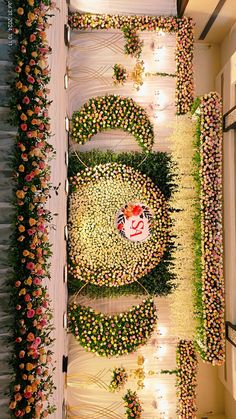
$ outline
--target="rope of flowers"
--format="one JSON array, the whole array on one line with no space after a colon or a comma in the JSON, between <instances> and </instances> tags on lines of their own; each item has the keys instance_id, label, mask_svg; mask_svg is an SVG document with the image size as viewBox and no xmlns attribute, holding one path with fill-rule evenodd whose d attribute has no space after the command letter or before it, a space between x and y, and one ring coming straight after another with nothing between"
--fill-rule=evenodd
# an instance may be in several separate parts
<instances>
[{"instance_id":1,"label":"rope of flowers","mask_svg":"<svg viewBox=\"0 0 236 419\"><path fill-rule=\"evenodd\" d=\"M191 110L194 92L193 79L193 26L192 19L184 16L185 17L180 18L173 16L134 16L112 15L81 14L78 12L74 12L69 15L69 23L72 29L83 30L108 29L112 28L117 29L121 29L127 27L134 31L146 31L160 31L177 34L176 59L176 63L177 67L176 72L176 110L177 114L184 114Z\"/></svg>"},{"instance_id":2,"label":"rope of flowers","mask_svg":"<svg viewBox=\"0 0 236 419\"><path fill-rule=\"evenodd\" d=\"M180 340L177 346L177 380L176 384L177 390L177 396L178 400L177 405L177 413L179 419L186 418L196 419L196 414L197 410L196 403L197 370L197 356L195 351L193 342L186 340Z\"/></svg>"},{"instance_id":3,"label":"rope of flowers","mask_svg":"<svg viewBox=\"0 0 236 419\"><path fill-rule=\"evenodd\" d=\"M146 344L154 329L157 319L156 309L152 299L148 298L140 304L132 307L129 311L113 315L108 315L98 312L90 307L80 305L75 301L69 306L68 313L68 322L70 331L84 348L88 351L94 352L101 356L107 357L124 355L136 351L142 345Z\"/></svg>"},{"instance_id":4,"label":"rope of flowers","mask_svg":"<svg viewBox=\"0 0 236 419\"><path fill-rule=\"evenodd\" d=\"M12 123L17 126L17 137L15 146L14 167L16 181L15 196L15 214L13 246L14 264L14 280L11 293L11 300L14 310L13 340L14 344L13 354L11 362L13 369L13 376L10 388L10 417L36 418L45 417L54 411L54 407L49 400L54 388L51 372L51 352L50 347L52 340L50 333L52 328L51 319L52 315L49 306L49 298L46 286L42 283L49 275L49 266L48 259L51 253L48 234L51 217L50 213L45 207L49 192L50 168L48 162L48 156L52 149L48 141L50 127L49 123L48 110L49 105L47 84L49 80L49 71L47 63L47 56L50 51L46 38L46 31L49 12L53 3L49 0L22 1L22 0L13 5L13 32L16 36L16 52L14 57L15 75L15 80L12 86L12 98L11 102L12 116Z\"/></svg>"},{"instance_id":5,"label":"rope of flowers","mask_svg":"<svg viewBox=\"0 0 236 419\"><path fill-rule=\"evenodd\" d=\"M126 368L120 367L116 368L112 371L112 378L109 387L109 391L113 392L118 391L123 388L128 380L128 375L125 369Z\"/></svg>"},{"instance_id":6,"label":"rope of flowers","mask_svg":"<svg viewBox=\"0 0 236 419\"><path fill-rule=\"evenodd\" d=\"M86 169L70 179L72 192L69 198L69 220L68 224L69 234L68 250L69 258L69 272L73 277L91 284L108 286L112 287L132 283L152 270L160 261L165 251L169 238L170 219L166 202L160 191L148 177L130 167L116 163L107 163ZM142 229L138 230L138 226L148 225L149 234L145 240L139 241L132 241L126 237L126 226L131 225L131 221L134 225L133 236L141 233Z\"/></svg>"},{"instance_id":7,"label":"rope of flowers","mask_svg":"<svg viewBox=\"0 0 236 419\"><path fill-rule=\"evenodd\" d=\"M128 388L127 393L123 396L124 403L126 410L125 414L127 419L140 419L143 409L139 398L138 397L136 392L129 389Z\"/></svg>"},{"instance_id":8,"label":"rope of flowers","mask_svg":"<svg viewBox=\"0 0 236 419\"><path fill-rule=\"evenodd\" d=\"M146 152L150 151L154 142L154 133L152 125L145 110L135 102L132 98L122 97L115 95L109 95L92 98L78 111L73 113L72 120L72 127L71 131L72 139L80 144L82 144L91 139L96 133L109 129L121 129L133 135L142 149Z\"/></svg>"},{"instance_id":9,"label":"rope of flowers","mask_svg":"<svg viewBox=\"0 0 236 419\"><path fill-rule=\"evenodd\" d=\"M221 99L218 93L212 92L197 100L195 107L199 106L195 114L197 117L196 140L195 145L196 150L195 163L195 174L196 186L200 193L197 211L197 222L195 226L196 232L195 234L197 251L195 254L195 263L198 274L197 289L197 306L201 319L201 324L198 331L198 338L197 342L201 356L207 361L213 364L221 365L224 361L225 355L225 334L224 311L225 304L224 295L223 260L222 194L222 106ZM199 236L201 239L201 247L199 243Z\"/></svg>"}]
</instances>

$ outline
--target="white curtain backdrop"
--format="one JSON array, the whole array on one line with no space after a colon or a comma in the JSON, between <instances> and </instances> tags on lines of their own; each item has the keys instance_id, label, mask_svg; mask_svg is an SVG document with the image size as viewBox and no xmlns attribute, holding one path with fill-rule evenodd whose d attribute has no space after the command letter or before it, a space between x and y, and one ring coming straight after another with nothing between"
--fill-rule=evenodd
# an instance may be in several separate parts
<instances>
[{"instance_id":1,"label":"white curtain backdrop","mask_svg":"<svg viewBox=\"0 0 236 419\"><path fill-rule=\"evenodd\" d=\"M71 0L70 5L75 9L82 12L116 14L137 14L144 15L142 14L151 15L176 15L177 11L176 6L176 0L160 0L156 1L150 0L109 0Z\"/></svg>"},{"instance_id":2,"label":"white curtain backdrop","mask_svg":"<svg viewBox=\"0 0 236 419\"><path fill-rule=\"evenodd\" d=\"M147 344L134 353L122 357L103 358L85 351L71 334L69 341L69 359L67 383L67 399L69 411L69 418L117 418L124 418L124 410L122 398L128 388L136 390L143 404L144 411L142 417L146 419L168 418L169 419L176 419L176 398L175 375L165 375L160 373L162 369L176 369L176 339L171 333L169 327L169 305L168 298L156 298L155 300L158 310L158 319L157 328ZM144 365L145 376L143 389L137 389L137 380L133 376L127 383L124 390L118 393L110 393L107 389L111 379L112 371L115 367L123 366L129 373L138 368L138 354L145 358ZM117 299L96 300L92 301L86 298L79 300L82 304L89 305L105 313L121 312L128 309L133 305L138 304L141 300L130 296ZM111 416L108 410L102 412L99 417L98 409L109 409L114 410L115 415ZM94 416L89 416L92 411Z\"/></svg>"},{"instance_id":3,"label":"white curtain backdrop","mask_svg":"<svg viewBox=\"0 0 236 419\"><path fill-rule=\"evenodd\" d=\"M89 98L102 95L117 94L132 98L139 104L145 108L154 126L155 136L155 144L153 149L161 151L169 150L168 138L172 131L172 126L175 119L175 94L176 78L147 75L143 77L143 84L138 92L133 86L133 81L128 81L122 86L114 85L112 77L113 73L113 67L116 63L123 64L129 73L136 65L136 60L124 54L124 38L120 31L116 30L102 31L72 31L72 39L69 54L68 68L69 82L69 115L80 108ZM140 37L144 43L141 59L144 61L145 73L154 73L158 72L174 74L176 69L175 54L176 38L174 34L159 35L151 32L140 32ZM139 150L135 140L122 131L115 132L111 130L96 135L96 142L95 147L105 148L113 148L117 150ZM94 144L86 144L80 150L86 150L94 148Z\"/></svg>"}]
</instances>

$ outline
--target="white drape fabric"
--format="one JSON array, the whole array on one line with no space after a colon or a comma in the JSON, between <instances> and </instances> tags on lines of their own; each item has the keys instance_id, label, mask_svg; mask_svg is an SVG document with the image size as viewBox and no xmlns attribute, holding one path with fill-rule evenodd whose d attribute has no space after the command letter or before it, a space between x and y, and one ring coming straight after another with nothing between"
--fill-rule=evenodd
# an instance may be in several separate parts
<instances>
[{"instance_id":1,"label":"white drape fabric","mask_svg":"<svg viewBox=\"0 0 236 419\"><path fill-rule=\"evenodd\" d=\"M171 333L169 327L169 307L168 298L156 298L155 301L158 308L158 322L156 330L146 345L142 347L136 352L125 356L108 358L104 358L85 351L71 334L69 340L69 358L67 387L68 417L85 419L92 418L124 418L124 409L122 398L128 388L136 390L143 404L144 411L142 417L146 419L163 418L174 419L176 415L176 399L175 376L161 374L161 370L176 368L176 339ZM137 378L131 377L122 392L114 393L108 392L108 387L111 380L112 370L116 367L123 366L129 374L138 368L138 355L144 356L144 366L145 376L143 389L137 389ZM142 300L130 296L117 299L96 300L92 301L84 297L80 302L104 313L113 313L128 310L133 305L137 304Z\"/></svg>"},{"instance_id":2,"label":"white drape fabric","mask_svg":"<svg viewBox=\"0 0 236 419\"><path fill-rule=\"evenodd\" d=\"M81 12L99 13L116 14L137 14L144 15L142 14L151 15L176 15L177 11L176 6L177 3L176 0L160 0L156 1L150 0L109 0L71 0L70 5L75 9Z\"/></svg>"},{"instance_id":3,"label":"white drape fabric","mask_svg":"<svg viewBox=\"0 0 236 419\"><path fill-rule=\"evenodd\" d=\"M69 81L69 115L76 111L92 97L113 94L117 94L127 97L131 97L139 104L146 109L150 119L154 125L155 139L154 150L167 151L171 148L168 139L172 131L172 126L175 119L175 95L176 77L164 77L153 75L158 72L174 74L176 69L175 56L176 36L172 34L159 35L151 32L140 32L139 34L144 43L141 58L144 62L145 69L142 86L139 91L135 90L132 81L128 81L122 86L114 85L113 74L113 67L116 63L121 64L130 72L136 64L136 59L124 54L124 38L121 32L117 30L100 31L73 31L69 53L68 69ZM94 139L96 147L105 149L114 147L114 150L140 150L133 138L122 131L116 132L109 130L96 135ZM94 148L94 144L86 144L80 150L86 150Z\"/></svg>"}]
</instances>

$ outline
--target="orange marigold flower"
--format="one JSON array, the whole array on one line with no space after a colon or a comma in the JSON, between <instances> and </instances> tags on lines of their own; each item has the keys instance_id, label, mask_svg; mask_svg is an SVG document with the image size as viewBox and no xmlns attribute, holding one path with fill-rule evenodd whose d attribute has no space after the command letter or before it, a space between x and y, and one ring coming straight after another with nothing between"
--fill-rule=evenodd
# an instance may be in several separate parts
<instances>
[{"instance_id":1,"label":"orange marigold flower","mask_svg":"<svg viewBox=\"0 0 236 419\"><path fill-rule=\"evenodd\" d=\"M20 401L22 398L21 394L19 393L17 393L17 395L16 393L14 397L16 401Z\"/></svg>"},{"instance_id":2,"label":"orange marigold flower","mask_svg":"<svg viewBox=\"0 0 236 419\"><path fill-rule=\"evenodd\" d=\"M25 231L25 227L21 224L22 225L19 225L18 229L21 233Z\"/></svg>"},{"instance_id":3,"label":"orange marigold flower","mask_svg":"<svg viewBox=\"0 0 236 419\"><path fill-rule=\"evenodd\" d=\"M16 401L12 401L9 405L9 407L12 411L13 410L16 408Z\"/></svg>"},{"instance_id":4,"label":"orange marigold flower","mask_svg":"<svg viewBox=\"0 0 236 419\"><path fill-rule=\"evenodd\" d=\"M20 117L21 120L23 121L27 121L27 117L25 113L22 113Z\"/></svg>"},{"instance_id":5,"label":"orange marigold flower","mask_svg":"<svg viewBox=\"0 0 236 419\"><path fill-rule=\"evenodd\" d=\"M30 342L34 340L35 338L33 333L31 332L29 333L28 333L27 337L27 341Z\"/></svg>"},{"instance_id":6,"label":"orange marigold flower","mask_svg":"<svg viewBox=\"0 0 236 419\"><path fill-rule=\"evenodd\" d=\"M37 220L35 220L35 219L30 217L29 220L29 225L31 226L35 226L33 225L37 224Z\"/></svg>"},{"instance_id":7,"label":"orange marigold flower","mask_svg":"<svg viewBox=\"0 0 236 419\"><path fill-rule=\"evenodd\" d=\"M24 13L24 9L22 7L18 7L17 12L19 15L23 15Z\"/></svg>"},{"instance_id":8,"label":"orange marigold flower","mask_svg":"<svg viewBox=\"0 0 236 419\"><path fill-rule=\"evenodd\" d=\"M22 199L25 197L25 192L22 190L17 190L16 193L17 198Z\"/></svg>"},{"instance_id":9,"label":"orange marigold flower","mask_svg":"<svg viewBox=\"0 0 236 419\"><path fill-rule=\"evenodd\" d=\"M16 81L16 88L21 89L23 85L22 86L22 82L18 81L17 83Z\"/></svg>"},{"instance_id":10,"label":"orange marigold flower","mask_svg":"<svg viewBox=\"0 0 236 419\"><path fill-rule=\"evenodd\" d=\"M31 363L27 363L26 366L26 370L29 371L33 370L34 369L34 365ZM31 390L26 390L28 391L32 391L32 390L31 386L26 386L31 388Z\"/></svg>"},{"instance_id":11,"label":"orange marigold flower","mask_svg":"<svg viewBox=\"0 0 236 419\"><path fill-rule=\"evenodd\" d=\"M35 15L34 13L30 12L28 14L28 18L30 21L34 21L36 16Z\"/></svg>"}]
</instances>

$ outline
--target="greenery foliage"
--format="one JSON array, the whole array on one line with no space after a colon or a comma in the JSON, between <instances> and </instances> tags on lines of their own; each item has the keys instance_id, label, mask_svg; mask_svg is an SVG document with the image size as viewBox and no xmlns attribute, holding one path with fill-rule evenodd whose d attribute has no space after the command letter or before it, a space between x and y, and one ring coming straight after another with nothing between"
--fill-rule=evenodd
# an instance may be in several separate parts
<instances>
[{"instance_id":1,"label":"greenery foliage","mask_svg":"<svg viewBox=\"0 0 236 419\"><path fill-rule=\"evenodd\" d=\"M152 152L147 155L139 153L114 153L110 151L103 152L95 150L93 151L70 156L69 165L69 176L72 176L84 169L84 165L89 166L95 166L103 163L114 162L127 165L136 168L142 173L151 178L161 191L168 201L176 187L174 172L174 166L170 154L158 152L159 153ZM135 283L118 287L98 287L95 285L89 284L80 292L88 295L92 298L108 297L115 297L120 295L139 294L146 293L145 288L150 295L167 295L173 291L174 285L173 284L174 276L170 269L172 265L172 258L171 254L173 249L173 244L170 242L160 263L147 275L140 279L140 283ZM71 294L79 290L85 283L69 275L69 290Z\"/></svg>"}]
</instances>

